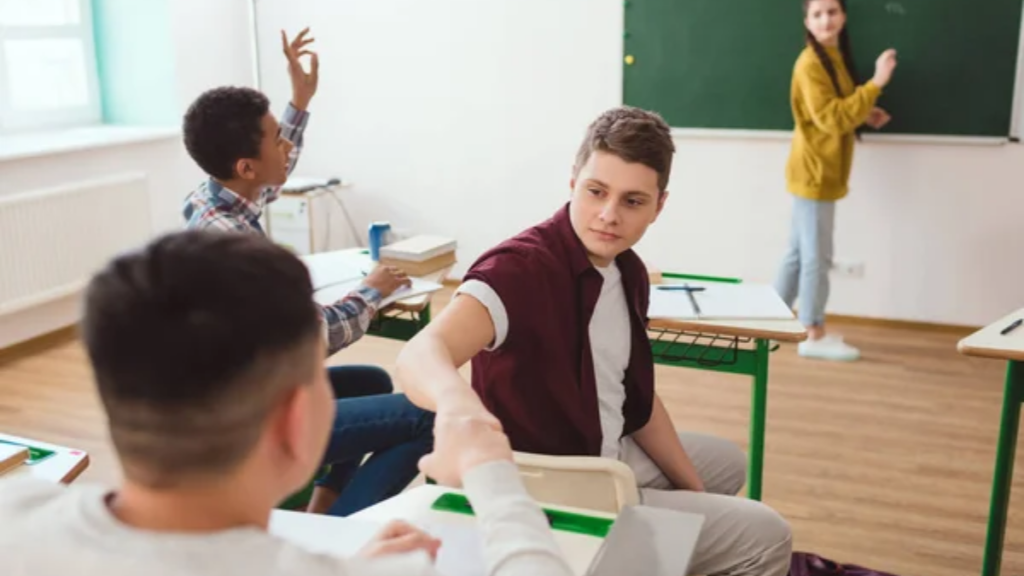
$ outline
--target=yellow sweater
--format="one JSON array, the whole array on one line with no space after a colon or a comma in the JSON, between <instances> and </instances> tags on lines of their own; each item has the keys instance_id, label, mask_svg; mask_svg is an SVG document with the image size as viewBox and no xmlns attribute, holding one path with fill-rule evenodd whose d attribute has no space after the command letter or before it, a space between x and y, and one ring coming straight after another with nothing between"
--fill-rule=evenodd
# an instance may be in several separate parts
<instances>
[{"instance_id":1,"label":"yellow sweater","mask_svg":"<svg viewBox=\"0 0 1024 576\"><path fill-rule=\"evenodd\" d=\"M815 200L838 200L847 194L855 139L854 132L867 118L882 90L871 81L856 88L837 47L825 47L835 67L844 97L839 97L827 72L812 48L808 46L800 55L794 67L791 89L791 105L795 123L791 153L786 169L787 189L798 196Z\"/></svg>"}]
</instances>

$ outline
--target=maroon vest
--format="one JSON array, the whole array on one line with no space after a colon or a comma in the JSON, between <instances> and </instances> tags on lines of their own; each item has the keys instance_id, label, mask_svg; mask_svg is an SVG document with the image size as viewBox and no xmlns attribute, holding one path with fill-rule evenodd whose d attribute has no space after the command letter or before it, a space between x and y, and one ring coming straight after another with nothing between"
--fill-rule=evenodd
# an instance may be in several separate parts
<instances>
[{"instance_id":1,"label":"maroon vest","mask_svg":"<svg viewBox=\"0 0 1024 576\"><path fill-rule=\"evenodd\" d=\"M548 220L513 237L482 255L472 266L464 279L483 281L496 291L505 307L509 322L508 334L502 345L494 352L483 351L472 359L472 385L487 408L501 421L514 450L555 455L600 455L602 436L593 359L589 338L589 325L604 279L589 261L586 250L574 232L566 205ZM654 392L654 374L651 347L646 330L650 283L645 266L631 249L617 257L631 320L631 355L625 375L624 434L630 434L645 426L650 417Z\"/></svg>"}]
</instances>

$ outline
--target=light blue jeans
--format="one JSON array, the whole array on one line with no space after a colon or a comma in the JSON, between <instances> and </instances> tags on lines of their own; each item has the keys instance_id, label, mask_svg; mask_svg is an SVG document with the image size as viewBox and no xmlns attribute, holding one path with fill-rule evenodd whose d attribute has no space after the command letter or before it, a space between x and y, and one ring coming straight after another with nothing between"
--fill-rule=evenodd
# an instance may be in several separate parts
<instances>
[{"instance_id":1,"label":"light blue jeans","mask_svg":"<svg viewBox=\"0 0 1024 576\"><path fill-rule=\"evenodd\" d=\"M789 248L783 260L775 286L778 293L790 308L799 299L798 315L801 322L806 326L823 326L825 318L825 310L830 288L829 274L833 261L833 244L835 201L817 201L794 197Z\"/></svg>"}]
</instances>

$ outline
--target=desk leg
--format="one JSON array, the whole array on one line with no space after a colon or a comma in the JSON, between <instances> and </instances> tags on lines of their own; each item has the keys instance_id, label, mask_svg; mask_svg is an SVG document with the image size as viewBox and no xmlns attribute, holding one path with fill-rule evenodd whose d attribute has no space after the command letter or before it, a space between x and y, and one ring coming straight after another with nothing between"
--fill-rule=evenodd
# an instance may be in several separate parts
<instances>
[{"instance_id":1,"label":"desk leg","mask_svg":"<svg viewBox=\"0 0 1024 576\"><path fill-rule=\"evenodd\" d=\"M990 508L982 571L982 576L999 576L1007 513L1009 503L1021 404L1024 403L1024 364L1012 360L1008 366L1005 384L999 440L998 441Z\"/></svg>"},{"instance_id":2,"label":"desk leg","mask_svg":"<svg viewBox=\"0 0 1024 576\"><path fill-rule=\"evenodd\" d=\"M748 472L748 498L755 500L761 500L764 451L765 428L767 393L769 354L768 341L763 339L756 339L755 374L753 384L751 408L750 440Z\"/></svg>"}]
</instances>

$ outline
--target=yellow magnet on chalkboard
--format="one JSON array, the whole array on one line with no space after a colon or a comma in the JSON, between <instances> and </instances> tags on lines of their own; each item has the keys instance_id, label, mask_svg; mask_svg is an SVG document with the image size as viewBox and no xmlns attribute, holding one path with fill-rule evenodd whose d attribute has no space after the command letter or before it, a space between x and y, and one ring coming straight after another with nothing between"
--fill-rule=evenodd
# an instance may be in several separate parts
<instances>
[{"instance_id":1,"label":"yellow magnet on chalkboard","mask_svg":"<svg viewBox=\"0 0 1024 576\"><path fill-rule=\"evenodd\" d=\"M635 59L633 55L627 55L624 60L627 65L632 65L635 61Z\"/></svg>"}]
</instances>

